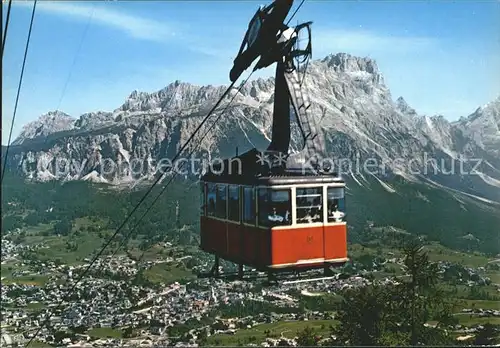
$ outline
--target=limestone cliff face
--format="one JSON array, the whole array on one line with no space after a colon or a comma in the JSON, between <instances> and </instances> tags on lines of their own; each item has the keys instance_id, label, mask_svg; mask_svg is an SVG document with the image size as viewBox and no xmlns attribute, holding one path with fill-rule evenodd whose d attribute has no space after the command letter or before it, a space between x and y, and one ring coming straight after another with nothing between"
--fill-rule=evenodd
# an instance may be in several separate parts
<instances>
[{"instance_id":1,"label":"limestone cliff face","mask_svg":"<svg viewBox=\"0 0 500 348\"><path fill-rule=\"evenodd\" d=\"M500 200L500 98L478 110L467 118L451 124L440 116L421 116L400 97L394 101L374 60L339 53L314 61L309 65L304 84L310 95L312 114L319 126L326 145L323 155L335 159L345 158L374 159L385 168L382 175L398 174L408 179L429 179L462 190ZM225 90L225 86L197 86L184 82L176 81L159 91L152 93L133 91L123 104L112 112L87 113L75 119L59 111L50 113L26 125L10 149L8 162L11 169L21 169L32 180L90 180L117 184L151 178L163 159L173 157L179 148L183 145ZM247 83L204 139L199 141L236 92L236 88L227 96L215 114L195 139L185 156L194 148L196 154L209 157L234 155L236 147L242 152L253 147L264 149L271 139L272 111L274 80L269 78L255 80ZM465 158L469 160L464 167L472 169L472 159L482 159L476 169L480 174L466 177L461 173L451 175L442 173L442 169L418 175L412 174L411 168L425 168L430 157L447 164ZM301 150L302 142L297 126L293 124L291 151ZM114 166L119 169L110 171L106 166ZM68 165L67 170L61 170L62 164ZM364 175L352 172L353 177Z\"/></svg>"},{"instance_id":2,"label":"limestone cliff face","mask_svg":"<svg viewBox=\"0 0 500 348\"><path fill-rule=\"evenodd\" d=\"M500 95L498 98L484 106L479 108L467 118L463 118L454 125L459 129L467 136L471 138L480 146L496 157L500 157Z\"/></svg>"}]
</instances>

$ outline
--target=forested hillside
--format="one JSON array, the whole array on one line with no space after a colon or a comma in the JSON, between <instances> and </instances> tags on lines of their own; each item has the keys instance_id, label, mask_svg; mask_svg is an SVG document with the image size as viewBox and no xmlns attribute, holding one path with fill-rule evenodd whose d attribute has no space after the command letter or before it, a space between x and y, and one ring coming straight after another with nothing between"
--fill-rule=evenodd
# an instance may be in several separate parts
<instances>
[{"instance_id":1,"label":"forested hillside","mask_svg":"<svg viewBox=\"0 0 500 348\"><path fill-rule=\"evenodd\" d=\"M437 241L445 246L466 251L478 250L493 255L498 252L498 226L500 226L500 210L498 206L421 184L411 183L398 178L388 182L389 188L382 186L375 178L367 179L361 186L353 181L348 181L347 212L349 227L349 237L352 242L365 242L387 237L373 231L373 227L392 226L406 231L414 235L424 235L428 240ZM7 175L5 188L2 193L2 232L25 226L31 226L43 223L57 223L61 226L71 224L74 219L84 217L100 217L108 223L101 228L115 229L123 222L128 214L145 193L146 187L128 190L117 190L105 185L79 181L62 183L55 181L44 183L25 183L22 179ZM144 219L137 225L140 218L160 191L161 187L155 188L122 231L123 236L135 226L134 236L140 235L147 244L160 240L173 233L175 228L185 225L192 227L183 241L190 243L196 243L198 227L199 187L195 181L179 179L169 186ZM176 218L176 206L179 202L179 222Z\"/></svg>"}]
</instances>

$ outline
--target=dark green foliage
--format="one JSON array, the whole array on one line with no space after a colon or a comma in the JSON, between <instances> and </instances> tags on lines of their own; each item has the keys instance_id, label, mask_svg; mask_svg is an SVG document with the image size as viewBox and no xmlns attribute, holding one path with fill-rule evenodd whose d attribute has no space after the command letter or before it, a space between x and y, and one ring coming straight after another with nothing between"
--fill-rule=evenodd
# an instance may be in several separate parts
<instances>
[{"instance_id":1,"label":"dark green foliage","mask_svg":"<svg viewBox=\"0 0 500 348\"><path fill-rule=\"evenodd\" d=\"M122 334L123 338L129 338L133 337L133 328L130 326L122 330Z\"/></svg>"},{"instance_id":2,"label":"dark green foliage","mask_svg":"<svg viewBox=\"0 0 500 348\"><path fill-rule=\"evenodd\" d=\"M391 291L387 291L386 287L376 285L358 289L346 291L341 307L336 317L340 322L338 329L334 332L341 342L352 345L382 345L384 341L388 339L388 333L398 332L398 317L394 315L391 305L393 300Z\"/></svg>"},{"instance_id":3,"label":"dark green foliage","mask_svg":"<svg viewBox=\"0 0 500 348\"><path fill-rule=\"evenodd\" d=\"M485 300L496 301L500 301L500 296L497 296L477 287L473 286L469 288L469 291L465 297L466 298L470 300Z\"/></svg>"},{"instance_id":4,"label":"dark green foliage","mask_svg":"<svg viewBox=\"0 0 500 348\"><path fill-rule=\"evenodd\" d=\"M206 345L208 336L206 330L201 330L198 334L197 339L198 339L198 343L201 347L202 346Z\"/></svg>"},{"instance_id":5,"label":"dark green foliage","mask_svg":"<svg viewBox=\"0 0 500 348\"><path fill-rule=\"evenodd\" d=\"M53 230L56 235L66 236L70 233L72 228L72 224L71 221L63 220L65 221L60 221L55 224Z\"/></svg>"},{"instance_id":6,"label":"dark green foliage","mask_svg":"<svg viewBox=\"0 0 500 348\"><path fill-rule=\"evenodd\" d=\"M90 225L85 228L90 232L96 232L106 229L115 229L119 227L145 193L146 187L133 190L117 190L105 185L94 184L87 182L66 182L28 183L17 177L10 175L6 175L5 184L2 189L2 231L8 231L25 226L34 226L41 223L57 222L53 229L55 234L67 235L71 230L70 224L75 218L89 217L106 221L103 225ZM156 187L122 230L123 236L132 230L130 237L144 236L146 241L142 246L145 250L151 245L164 239L170 233L177 242L188 244L194 241L198 225L199 187L191 182L180 179L174 181L157 201L144 219L138 220L149 207L154 199L159 193L162 188ZM193 225L195 229L183 230L182 234L176 230L175 221L175 203L178 199L180 207L180 225ZM23 217L19 214L29 212Z\"/></svg>"},{"instance_id":7,"label":"dark green foliage","mask_svg":"<svg viewBox=\"0 0 500 348\"><path fill-rule=\"evenodd\" d=\"M429 261L428 257L420 243L415 242L405 247L405 277L398 278L398 284L390 285L374 284L370 286L347 290L343 295L343 301L340 306L336 319L340 320L340 325L334 331L340 342L351 345L437 345L448 344L452 342L451 338L447 336L443 328L456 323L456 319L451 315L455 303L448 301L449 295L438 287L438 278L437 265ZM431 320L437 321L436 329L423 325Z\"/></svg>"},{"instance_id":8,"label":"dark green foliage","mask_svg":"<svg viewBox=\"0 0 500 348\"><path fill-rule=\"evenodd\" d=\"M141 286L145 286L153 288L157 286L149 280L144 274L144 272L143 270L139 270L136 275L131 282L132 285Z\"/></svg>"},{"instance_id":9,"label":"dark green foliage","mask_svg":"<svg viewBox=\"0 0 500 348\"><path fill-rule=\"evenodd\" d=\"M71 328L72 331L77 334L85 334L88 329L88 327L81 325L80 326L76 326Z\"/></svg>"},{"instance_id":10,"label":"dark green foliage","mask_svg":"<svg viewBox=\"0 0 500 348\"><path fill-rule=\"evenodd\" d=\"M310 347L317 346L319 339L318 335L317 337L312 327L306 326L303 330L299 331L297 337L297 344L300 346L306 347Z\"/></svg>"},{"instance_id":11,"label":"dark green foliage","mask_svg":"<svg viewBox=\"0 0 500 348\"><path fill-rule=\"evenodd\" d=\"M342 299L338 296L323 295L325 296L314 296L310 297L306 296L301 297L299 307L302 309L306 309L312 311L322 311L320 312L336 310L339 305Z\"/></svg>"},{"instance_id":12,"label":"dark green foliage","mask_svg":"<svg viewBox=\"0 0 500 348\"><path fill-rule=\"evenodd\" d=\"M181 337L186 334L191 330L196 328L200 326L200 322L197 320L193 319L189 319L183 324L178 324L167 328L168 335L171 337Z\"/></svg>"},{"instance_id":13,"label":"dark green foliage","mask_svg":"<svg viewBox=\"0 0 500 348\"><path fill-rule=\"evenodd\" d=\"M430 262L427 254L419 241L415 241L404 248L405 255L404 264L406 273L410 279L401 282L396 288L399 294L399 309L405 311L408 315L408 319L406 328L411 335L410 344L414 345L421 344L442 344L446 342L440 342L445 338L439 338L436 342L438 330L433 334L429 334L429 329L423 324L433 319L438 321L438 327L453 324L452 311L454 303L447 301L448 295L438 287L438 268L436 263Z\"/></svg>"},{"instance_id":14,"label":"dark green foliage","mask_svg":"<svg viewBox=\"0 0 500 348\"><path fill-rule=\"evenodd\" d=\"M20 218L21 217L13 215L9 215L2 218L2 232L8 231L12 231L23 226Z\"/></svg>"},{"instance_id":15,"label":"dark green foliage","mask_svg":"<svg viewBox=\"0 0 500 348\"><path fill-rule=\"evenodd\" d=\"M349 193L346 200L349 229L349 235L351 242L376 243L390 247L401 247L401 239L409 238L401 236L396 239L396 234L388 233L371 233L366 225L366 221L372 221L375 226L394 226L415 235L425 235L429 240L436 241L447 247L468 251L477 250L494 255L498 252L498 226L500 226L500 209L496 206L486 204L464 196L459 196L466 206L455 198L456 194L421 184L408 182L401 178L386 180L397 192L389 193L373 178L367 178L367 190L348 178ZM471 233L478 241L470 240L463 237Z\"/></svg>"},{"instance_id":16,"label":"dark green foliage","mask_svg":"<svg viewBox=\"0 0 500 348\"><path fill-rule=\"evenodd\" d=\"M69 332L59 330L54 333L54 341L55 343L60 345L61 344L63 339L66 338L74 339L75 337L75 335Z\"/></svg>"}]
</instances>

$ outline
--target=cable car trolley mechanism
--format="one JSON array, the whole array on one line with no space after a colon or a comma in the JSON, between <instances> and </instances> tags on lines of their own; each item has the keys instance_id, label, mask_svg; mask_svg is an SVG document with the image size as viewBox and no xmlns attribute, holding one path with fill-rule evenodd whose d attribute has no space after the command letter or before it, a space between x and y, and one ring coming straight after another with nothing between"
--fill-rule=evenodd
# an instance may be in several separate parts
<instances>
[{"instance_id":1,"label":"cable car trolley mechanism","mask_svg":"<svg viewBox=\"0 0 500 348\"><path fill-rule=\"evenodd\" d=\"M345 220L345 181L321 167L318 153L324 150L323 136L319 135L314 120L310 115L309 99L302 87L302 80L299 75L301 63L307 65L311 55L311 21L289 28L284 21L293 4L293 0L275 0L270 6L259 8L251 20L230 74L232 83L258 58L254 71L276 63L272 134L272 139L266 151L259 151L255 148L238 156L224 160L219 169L213 165L201 179L202 204L200 222L200 248L204 251L215 255L215 264L209 276L219 276L219 258L225 259L239 265L238 277L243 277L243 265L266 273L273 280L278 274L297 273L312 269L322 269L328 272L332 267L343 265L347 260L347 228ZM304 144L302 151L293 154L289 152L291 128L290 106L293 107ZM299 45L299 34L302 30L308 34L308 43L303 49Z\"/></svg>"}]
</instances>

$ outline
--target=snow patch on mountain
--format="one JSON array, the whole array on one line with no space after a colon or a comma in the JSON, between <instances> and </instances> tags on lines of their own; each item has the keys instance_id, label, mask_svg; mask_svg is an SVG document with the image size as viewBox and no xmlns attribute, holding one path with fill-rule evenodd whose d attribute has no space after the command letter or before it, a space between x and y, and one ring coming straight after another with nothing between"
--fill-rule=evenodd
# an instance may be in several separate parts
<instances>
[{"instance_id":1,"label":"snow patch on mountain","mask_svg":"<svg viewBox=\"0 0 500 348\"><path fill-rule=\"evenodd\" d=\"M377 176L373 175L372 175L380 184L384 189L390 193L396 193L396 190L388 184L379 179Z\"/></svg>"},{"instance_id":2,"label":"snow patch on mountain","mask_svg":"<svg viewBox=\"0 0 500 348\"><path fill-rule=\"evenodd\" d=\"M451 192L457 193L474 199L491 205L496 205L500 206L500 202L498 202L491 200L475 195L465 192L448 187L447 187L436 182L428 178L424 178L424 180L431 184L435 187L441 188ZM456 198L456 196L452 195L452 196ZM459 202L464 202L460 200L459 200Z\"/></svg>"},{"instance_id":3,"label":"snow patch on mountain","mask_svg":"<svg viewBox=\"0 0 500 348\"><path fill-rule=\"evenodd\" d=\"M108 181L104 178L96 171L92 171L92 172L86 175L81 179L84 181L89 181L97 183L108 183Z\"/></svg>"},{"instance_id":4,"label":"snow patch on mountain","mask_svg":"<svg viewBox=\"0 0 500 348\"><path fill-rule=\"evenodd\" d=\"M479 175L484 182L490 185L495 187L500 188L500 180L495 179L481 172L476 171L475 174Z\"/></svg>"}]
</instances>

